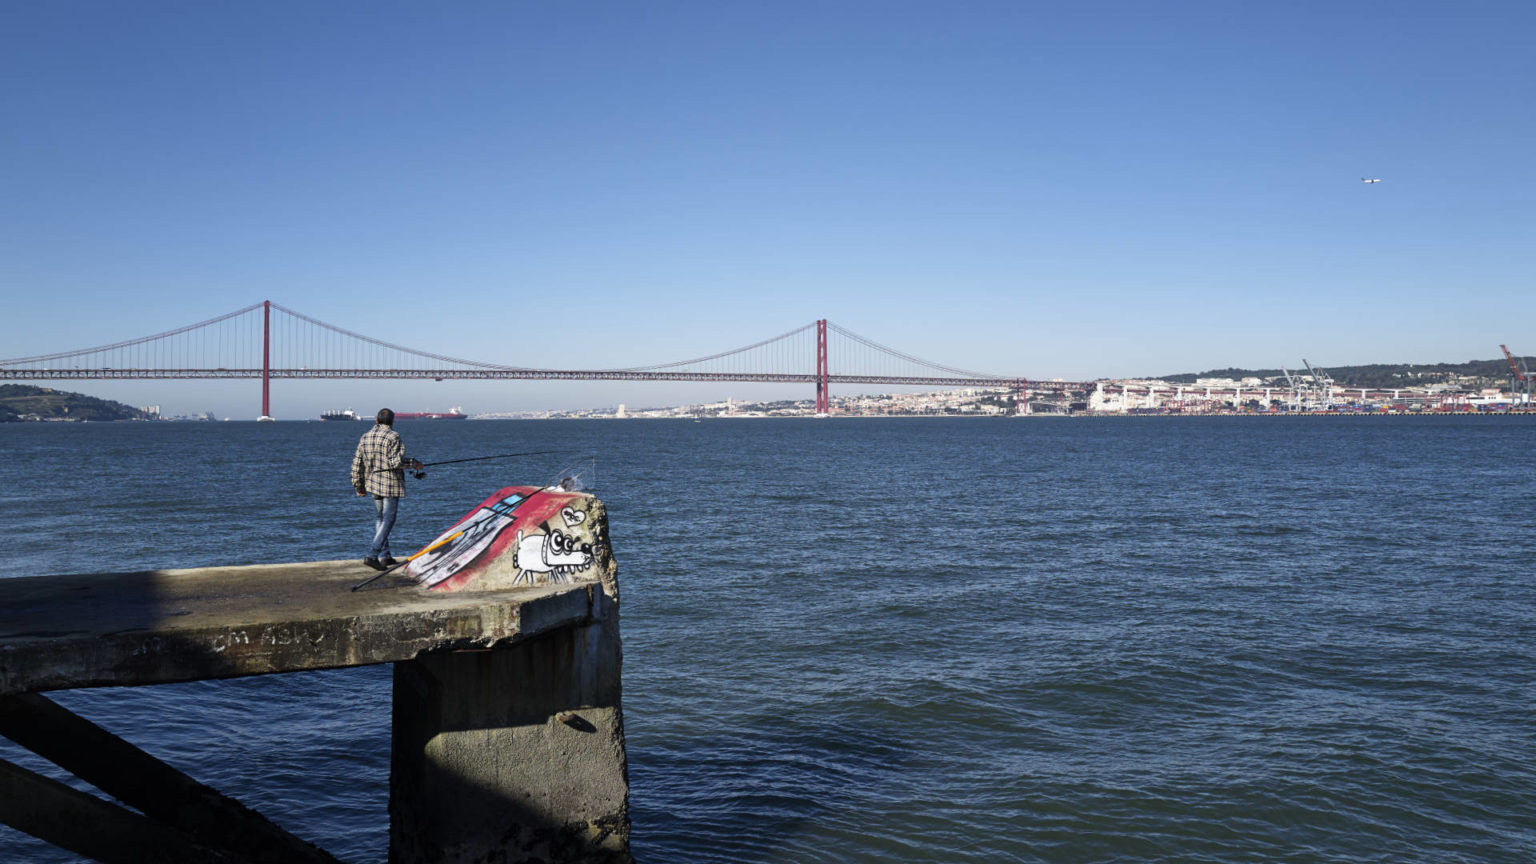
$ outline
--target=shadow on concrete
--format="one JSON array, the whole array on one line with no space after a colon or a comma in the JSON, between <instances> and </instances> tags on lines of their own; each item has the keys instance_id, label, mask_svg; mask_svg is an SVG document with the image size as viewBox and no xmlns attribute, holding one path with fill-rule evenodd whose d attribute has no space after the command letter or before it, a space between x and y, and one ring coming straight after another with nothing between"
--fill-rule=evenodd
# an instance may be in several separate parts
<instances>
[{"instance_id":1,"label":"shadow on concrete","mask_svg":"<svg viewBox=\"0 0 1536 864\"><path fill-rule=\"evenodd\" d=\"M481 860L488 855L511 862L629 862L628 780L620 694L619 650L615 620L554 631L495 650L435 653L395 665L391 789L391 860Z\"/></svg>"}]
</instances>

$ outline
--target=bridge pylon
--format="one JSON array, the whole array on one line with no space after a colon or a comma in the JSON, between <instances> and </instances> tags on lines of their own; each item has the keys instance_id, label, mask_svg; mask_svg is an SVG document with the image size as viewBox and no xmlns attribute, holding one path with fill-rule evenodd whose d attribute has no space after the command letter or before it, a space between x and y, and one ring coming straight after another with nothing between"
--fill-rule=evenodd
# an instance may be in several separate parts
<instances>
[{"instance_id":1,"label":"bridge pylon","mask_svg":"<svg viewBox=\"0 0 1536 864\"><path fill-rule=\"evenodd\" d=\"M828 362L827 339L827 319L818 319L817 324L817 372L816 415L829 415Z\"/></svg>"},{"instance_id":2,"label":"bridge pylon","mask_svg":"<svg viewBox=\"0 0 1536 864\"><path fill-rule=\"evenodd\" d=\"M271 367L270 354L271 300L263 301L263 357L262 380L262 399L261 412L258 421L271 421L270 406L270 377Z\"/></svg>"}]
</instances>

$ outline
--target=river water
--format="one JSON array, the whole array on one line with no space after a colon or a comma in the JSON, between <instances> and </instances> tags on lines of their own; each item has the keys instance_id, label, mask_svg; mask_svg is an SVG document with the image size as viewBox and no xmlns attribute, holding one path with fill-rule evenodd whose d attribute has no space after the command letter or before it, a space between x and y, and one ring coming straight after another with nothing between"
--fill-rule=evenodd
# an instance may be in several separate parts
<instances>
[{"instance_id":1,"label":"river water","mask_svg":"<svg viewBox=\"0 0 1536 864\"><path fill-rule=\"evenodd\" d=\"M1152 418L401 422L409 452L427 461L550 449L564 454L445 466L412 483L395 533L397 554L420 546L500 486L545 482L577 457L594 457L620 570L634 850L640 862L1530 862L1536 854L1536 422L1526 418ZM0 426L0 525L7 544L0 576L362 557L373 511L348 488L347 465L362 424L315 423L15 424ZM216 682L56 693L57 700L352 862L382 862L387 842L389 669L377 667ZM0 861L57 862L73 858L0 827ZM0 757L38 765L8 744Z\"/></svg>"}]
</instances>

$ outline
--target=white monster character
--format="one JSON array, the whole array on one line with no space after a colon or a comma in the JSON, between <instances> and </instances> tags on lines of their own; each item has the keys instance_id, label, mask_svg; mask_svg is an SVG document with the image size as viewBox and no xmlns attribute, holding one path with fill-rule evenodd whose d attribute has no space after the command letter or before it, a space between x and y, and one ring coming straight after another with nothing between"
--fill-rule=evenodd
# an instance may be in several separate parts
<instances>
[{"instance_id":1,"label":"white monster character","mask_svg":"<svg viewBox=\"0 0 1536 864\"><path fill-rule=\"evenodd\" d=\"M578 539L552 528L548 534L525 534L519 529L516 538L514 563L518 571L513 580L514 584L535 584L537 573L547 573L549 582L554 583L570 582L573 575L590 566L593 560L591 543L579 543Z\"/></svg>"}]
</instances>

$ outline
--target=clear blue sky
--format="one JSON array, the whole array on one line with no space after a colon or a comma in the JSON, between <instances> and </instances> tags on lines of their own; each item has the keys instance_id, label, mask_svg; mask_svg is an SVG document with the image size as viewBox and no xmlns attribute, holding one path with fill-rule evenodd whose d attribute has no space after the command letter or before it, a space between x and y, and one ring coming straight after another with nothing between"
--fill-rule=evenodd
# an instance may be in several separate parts
<instances>
[{"instance_id":1,"label":"clear blue sky","mask_svg":"<svg viewBox=\"0 0 1536 864\"><path fill-rule=\"evenodd\" d=\"M0 358L85 347L151 334L269 299L320 319L428 351L519 365L639 366L745 345L824 317L883 343L954 366L1040 378L1086 378L1276 365L1456 361L1536 351L1536 98L1536 4L1528 2L656 2L652 3L9 2L0 13ZM307 383L275 384L278 417L305 417L324 407L495 410L765 397L785 392L747 385ZM70 388L180 410L251 416L257 384L91 384Z\"/></svg>"}]
</instances>

